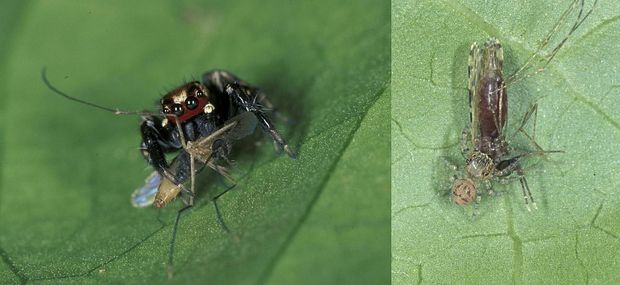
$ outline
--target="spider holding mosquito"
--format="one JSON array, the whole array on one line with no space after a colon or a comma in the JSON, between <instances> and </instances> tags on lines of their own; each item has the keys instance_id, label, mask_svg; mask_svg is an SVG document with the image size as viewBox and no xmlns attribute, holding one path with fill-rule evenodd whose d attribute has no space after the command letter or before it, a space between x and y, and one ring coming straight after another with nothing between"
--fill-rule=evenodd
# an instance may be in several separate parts
<instances>
[{"instance_id":1,"label":"spider holding mosquito","mask_svg":"<svg viewBox=\"0 0 620 285\"><path fill-rule=\"evenodd\" d=\"M505 184L515 179L519 179L526 207L531 212L530 202L535 209L536 204L532 196L521 162L524 158L535 155L543 155L549 153L558 153L564 151L544 151L535 141L536 116L538 108L537 104L532 105L523 118L519 127L512 137L507 137L506 132L508 105L506 86L526 77L518 77L520 73L532 67L538 53L549 43L551 38L574 9L579 6L577 19L570 29L568 33L553 50L542 66L535 70L534 74L543 71L571 35L588 17L592 11L597 1L593 3L591 8L584 14L584 0L575 0L565 12L545 39L537 51L528 59L526 63L504 82L502 73L503 57L503 50L498 40L491 38L481 46L474 42L470 49L468 70L469 76L470 123L462 132L461 139L461 152L465 160L465 166L460 168L452 163L447 162L452 170L463 174L450 177L453 182L451 190L452 199L456 204L465 205L474 202L474 216L481 198L480 184L484 185L490 195L494 194L492 186L492 181ZM509 145L509 139L520 132L538 149L534 151L524 151L514 157L510 154L512 149ZM534 127L531 137L525 130L525 126L532 116L534 116Z\"/></svg>"},{"instance_id":2,"label":"spider holding mosquito","mask_svg":"<svg viewBox=\"0 0 620 285\"><path fill-rule=\"evenodd\" d=\"M220 70L210 71L203 74L202 81L195 81L184 84L160 98L160 113L123 111L88 102L66 94L52 85L47 78L45 68L42 69L42 79L49 89L64 98L119 115L141 115L143 119L140 130L142 137L140 148L145 159L155 170L146 178L145 185L132 193L131 200L134 207L144 207L152 205L158 208L164 207L177 196L181 196L185 206L178 211L174 225L168 260L169 275L171 274L175 239L180 217L182 213L194 205L195 189L195 174L207 166L231 181L233 185L215 197L214 202L235 185L234 179L229 175L228 170L221 162L231 163L228 158L233 142L253 133L257 124L272 138L277 153L283 151L291 158L295 158L295 153L275 128L266 111L274 107L259 89L250 85L228 72ZM166 160L165 153L178 153L171 163ZM190 179L191 186L188 190L184 185Z\"/></svg>"}]
</instances>

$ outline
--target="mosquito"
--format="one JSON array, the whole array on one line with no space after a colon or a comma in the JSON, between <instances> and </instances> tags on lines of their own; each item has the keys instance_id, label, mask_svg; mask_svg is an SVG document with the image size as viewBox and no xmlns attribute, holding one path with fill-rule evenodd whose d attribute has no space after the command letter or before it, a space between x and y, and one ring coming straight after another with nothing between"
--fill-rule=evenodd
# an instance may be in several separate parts
<instances>
[{"instance_id":1,"label":"mosquito","mask_svg":"<svg viewBox=\"0 0 620 285\"><path fill-rule=\"evenodd\" d=\"M561 48L582 23L588 18L595 6L597 1L593 3L589 10L584 11L584 0L575 0L559 19L537 49L516 72L504 80L503 71L503 48L497 39L491 38L481 45L474 42L470 49L468 69L469 79L468 85L470 108L470 121L461 134L461 152L465 160L465 166L460 168L454 164L448 163L452 169L462 174L452 176L453 185L451 189L452 199L456 204L465 205L474 202L475 216L481 197L480 185L484 185L490 195L494 194L492 181L507 184L514 180L519 181L527 210L531 211L530 205L537 208L522 167L521 162L525 157L564 152L556 150L552 151L542 149L535 141L535 133L538 104L533 104L525 114L517 131L510 138L506 134L508 111L508 101L506 87L518 81L541 72L547 67ZM546 48L561 27L577 10L577 18L566 35L542 62L540 66L536 68L536 62L542 50ZM525 151L513 156L508 142L517 133L522 133L536 147L537 151ZM525 131L525 126L532 117L534 122L532 136Z\"/></svg>"}]
</instances>

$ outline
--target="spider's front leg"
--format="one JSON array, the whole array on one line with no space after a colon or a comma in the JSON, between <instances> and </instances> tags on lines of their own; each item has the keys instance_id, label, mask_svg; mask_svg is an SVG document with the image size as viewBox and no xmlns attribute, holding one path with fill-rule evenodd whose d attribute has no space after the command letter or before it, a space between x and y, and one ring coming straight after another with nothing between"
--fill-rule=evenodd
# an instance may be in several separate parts
<instances>
[{"instance_id":1,"label":"spider's front leg","mask_svg":"<svg viewBox=\"0 0 620 285\"><path fill-rule=\"evenodd\" d=\"M153 116L148 116L143 118L144 120L141 125L142 142L140 148L145 159L160 175L165 176L165 173L168 167L168 164L165 158L165 153L167 153L179 150L181 146L179 142L175 142L171 130L163 126L160 118Z\"/></svg>"},{"instance_id":2,"label":"spider's front leg","mask_svg":"<svg viewBox=\"0 0 620 285\"><path fill-rule=\"evenodd\" d=\"M264 94L260 92L257 88L251 86L234 75L229 72L222 70L213 70L203 74L202 79L205 85L217 91L227 95L233 100L235 107L239 107L245 111L253 113L256 117L264 132L270 135L273 140L277 151L284 150L291 158L295 158L296 156L293 150L286 142L275 128L271 119L266 113L267 109L272 109L273 105L269 101Z\"/></svg>"},{"instance_id":3,"label":"spider's front leg","mask_svg":"<svg viewBox=\"0 0 620 285\"><path fill-rule=\"evenodd\" d=\"M284 150L290 158L295 158L296 155L290 146L286 142L275 128L271 119L265 111L258 98L259 92L258 90L240 86L238 82L233 82L228 84L227 85L225 91L241 108L248 112L252 112L256 116L263 131L270 135L274 142L274 145L278 151Z\"/></svg>"},{"instance_id":4,"label":"spider's front leg","mask_svg":"<svg viewBox=\"0 0 620 285\"><path fill-rule=\"evenodd\" d=\"M140 148L145 159L159 174L162 177L169 181L166 185L158 188L170 189L177 188L193 197L193 193L181 185L190 175L189 164L190 166L189 156L184 152L180 153L170 165L166 160L165 154L182 150L181 140L177 131L169 124L164 126L160 118L153 116L146 116L141 126L142 142Z\"/></svg>"},{"instance_id":5,"label":"spider's front leg","mask_svg":"<svg viewBox=\"0 0 620 285\"><path fill-rule=\"evenodd\" d=\"M274 142L274 145L278 151L284 150L290 158L295 158L295 154L291 148L286 142L275 128L271 119L266 113L258 100L258 90L249 90L240 86L236 81L227 85L225 92L233 98L238 105L246 111L251 112L256 116L263 131L270 135Z\"/></svg>"}]
</instances>

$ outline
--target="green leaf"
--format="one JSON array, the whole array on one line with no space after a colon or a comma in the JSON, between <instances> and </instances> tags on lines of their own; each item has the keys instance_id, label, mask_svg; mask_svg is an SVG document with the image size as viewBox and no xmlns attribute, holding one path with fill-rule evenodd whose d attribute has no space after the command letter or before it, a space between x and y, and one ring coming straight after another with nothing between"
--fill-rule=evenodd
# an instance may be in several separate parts
<instances>
[{"instance_id":1,"label":"green leaf","mask_svg":"<svg viewBox=\"0 0 620 285\"><path fill-rule=\"evenodd\" d=\"M388 4L358 1L338 2L323 0L298 2L282 1L210 1L177 1L173 2L135 1L91 2L47 1L25 4L2 4L0 28L1 108L3 119L0 138L0 283L49 283L106 284L149 283L270 284L387 283L389 279L389 106L390 32ZM199 177L197 206L182 217L175 248L175 276L168 281L165 268L174 217L182 204L178 201L161 210L132 208L128 200L132 191L141 185L150 171L137 149L140 139L138 117L120 117L60 98L43 85L39 71L46 65L50 80L61 90L88 101L128 110L151 109L162 93L210 69L223 68L264 89L290 123L278 119L276 124L299 152L298 160L275 156L266 135L259 133L235 146L233 158L238 164L232 174L238 181L236 188L217 201L231 234L227 234L218 223L211 197L225 189L217 176L204 170Z\"/></svg>"},{"instance_id":2,"label":"green leaf","mask_svg":"<svg viewBox=\"0 0 620 285\"><path fill-rule=\"evenodd\" d=\"M484 196L480 206L480 215L472 221L472 208L454 205L449 198L449 172L441 156L463 165L458 144L461 130L468 122L467 61L470 43L495 36L504 44L505 70L514 71L531 55L571 1L509 1L490 4L485 1L404 1L393 1L392 64L393 99L392 110L392 281L396 284L428 283L433 284L613 284L620 281L620 210L619 173L620 107L617 68L620 64L620 54L616 52L620 39L617 1L600 1L589 18L573 35L544 72L509 85L509 128L512 132L530 104L538 99L537 142L545 149L567 151L563 154L548 154L545 159L527 159L526 174L539 209L530 213L526 210L518 183L494 186L504 195L496 197ZM566 22L551 45L540 54L548 53L572 23ZM512 142L514 146L533 149L523 137L517 135Z\"/></svg>"}]
</instances>

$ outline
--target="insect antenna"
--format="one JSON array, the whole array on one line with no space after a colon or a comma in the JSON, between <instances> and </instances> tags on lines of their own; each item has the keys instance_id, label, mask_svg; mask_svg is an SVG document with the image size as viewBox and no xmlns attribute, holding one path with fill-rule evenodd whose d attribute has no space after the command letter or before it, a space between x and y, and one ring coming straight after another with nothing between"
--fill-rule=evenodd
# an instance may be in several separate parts
<instances>
[{"instance_id":1,"label":"insect antenna","mask_svg":"<svg viewBox=\"0 0 620 285\"><path fill-rule=\"evenodd\" d=\"M562 41L558 46L556 46L552 52L550 57L543 68L543 70L555 56L560 48L561 48L568 39L589 16L593 10L595 5L597 4L598 0L595 0L590 9L582 18L584 4L584 0L581 0L581 7L576 21L573 26L570 30L568 34Z\"/></svg>"},{"instance_id":2,"label":"insect antenna","mask_svg":"<svg viewBox=\"0 0 620 285\"><path fill-rule=\"evenodd\" d=\"M506 86L537 74L545 70L548 65L552 61L563 46L572 35L590 15L599 0L595 0L588 11L584 13L585 0L574 0L572 4L566 9L550 31L548 33L534 53L526 60L526 63L511 75L510 75L506 81ZM533 72L533 73L518 77L519 74L533 66L536 59L540 57L540 54L545 47L550 43L552 38L558 31L577 6L579 6L579 11L577 15L577 18L564 38L554 48L547 57L542 66Z\"/></svg>"},{"instance_id":3,"label":"insect antenna","mask_svg":"<svg viewBox=\"0 0 620 285\"><path fill-rule=\"evenodd\" d=\"M53 85L51 83L47 77L46 67L43 67L41 73L41 77L46 86L52 91L56 94L70 100L99 109L109 112L113 113L116 115L126 115L155 116L162 117L163 115L159 113L144 111L125 111L115 108L106 107L101 105L86 101L69 95L60 90Z\"/></svg>"}]
</instances>

